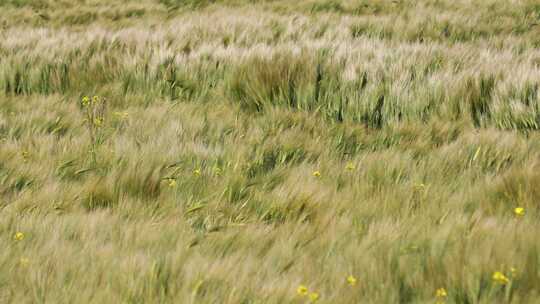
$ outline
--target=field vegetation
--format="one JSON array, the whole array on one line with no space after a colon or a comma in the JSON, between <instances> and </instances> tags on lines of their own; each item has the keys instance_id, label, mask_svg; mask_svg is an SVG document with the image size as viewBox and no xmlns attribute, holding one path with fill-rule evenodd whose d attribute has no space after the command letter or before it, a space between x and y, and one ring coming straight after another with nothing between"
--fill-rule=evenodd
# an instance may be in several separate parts
<instances>
[{"instance_id":1,"label":"field vegetation","mask_svg":"<svg viewBox=\"0 0 540 304\"><path fill-rule=\"evenodd\" d=\"M535 0L125 0L0 0L0 245L0 303L540 303L540 4Z\"/></svg>"}]
</instances>

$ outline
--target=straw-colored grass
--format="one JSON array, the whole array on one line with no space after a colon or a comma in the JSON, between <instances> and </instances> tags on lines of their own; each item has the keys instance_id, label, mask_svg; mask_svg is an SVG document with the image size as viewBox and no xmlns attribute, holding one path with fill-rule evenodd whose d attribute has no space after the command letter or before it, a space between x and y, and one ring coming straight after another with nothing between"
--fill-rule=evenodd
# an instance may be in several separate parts
<instances>
[{"instance_id":1,"label":"straw-colored grass","mask_svg":"<svg viewBox=\"0 0 540 304\"><path fill-rule=\"evenodd\" d=\"M305 303L315 301L327 303L540 303L540 6L533 0L316 1L178 0L104 1L0 0L0 244L0 303Z\"/></svg>"}]
</instances>

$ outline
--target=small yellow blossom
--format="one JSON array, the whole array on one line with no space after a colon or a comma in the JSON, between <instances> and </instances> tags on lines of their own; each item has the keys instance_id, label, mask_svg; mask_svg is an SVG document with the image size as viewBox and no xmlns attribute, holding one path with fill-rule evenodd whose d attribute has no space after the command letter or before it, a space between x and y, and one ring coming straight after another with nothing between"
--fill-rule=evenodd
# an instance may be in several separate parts
<instances>
[{"instance_id":1,"label":"small yellow blossom","mask_svg":"<svg viewBox=\"0 0 540 304\"><path fill-rule=\"evenodd\" d=\"M93 99L93 103L98 103L100 100L98 96L93 96L92 101Z\"/></svg>"},{"instance_id":2,"label":"small yellow blossom","mask_svg":"<svg viewBox=\"0 0 540 304\"><path fill-rule=\"evenodd\" d=\"M18 233L15 233L14 238L14 240L18 241L22 241L25 237L24 233L20 232L16 232Z\"/></svg>"},{"instance_id":3,"label":"small yellow blossom","mask_svg":"<svg viewBox=\"0 0 540 304\"><path fill-rule=\"evenodd\" d=\"M504 285L505 285L509 283L509 279L501 272L497 271L498 272L494 272L492 276L493 281L499 284Z\"/></svg>"},{"instance_id":4,"label":"small yellow blossom","mask_svg":"<svg viewBox=\"0 0 540 304\"><path fill-rule=\"evenodd\" d=\"M349 275L347 278L347 283L348 281L349 285L354 286L357 284L357 280L353 275Z\"/></svg>"},{"instance_id":5,"label":"small yellow blossom","mask_svg":"<svg viewBox=\"0 0 540 304\"><path fill-rule=\"evenodd\" d=\"M448 294L445 288L438 288L436 291L436 297L439 299L443 299L447 297L448 295Z\"/></svg>"},{"instance_id":6,"label":"small yellow blossom","mask_svg":"<svg viewBox=\"0 0 540 304\"><path fill-rule=\"evenodd\" d=\"M168 186L172 188L175 187L176 187L177 184L175 179L170 179L168 185Z\"/></svg>"},{"instance_id":7,"label":"small yellow blossom","mask_svg":"<svg viewBox=\"0 0 540 304\"><path fill-rule=\"evenodd\" d=\"M199 176L201 175L201 170L199 169L195 169L193 172L194 175Z\"/></svg>"},{"instance_id":8,"label":"small yellow blossom","mask_svg":"<svg viewBox=\"0 0 540 304\"><path fill-rule=\"evenodd\" d=\"M28 258L22 257L21 259L20 257L19 264L24 267L28 266L30 261L29 260Z\"/></svg>"},{"instance_id":9,"label":"small yellow blossom","mask_svg":"<svg viewBox=\"0 0 540 304\"><path fill-rule=\"evenodd\" d=\"M525 215L525 209L522 207L517 207L514 209L514 213L515 215L520 217Z\"/></svg>"},{"instance_id":10,"label":"small yellow blossom","mask_svg":"<svg viewBox=\"0 0 540 304\"><path fill-rule=\"evenodd\" d=\"M349 162L348 164L347 162L346 169L347 170L351 171L356 169L356 166L351 162Z\"/></svg>"},{"instance_id":11,"label":"small yellow blossom","mask_svg":"<svg viewBox=\"0 0 540 304\"><path fill-rule=\"evenodd\" d=\"M90 101L89 97L88 96L84 96L82 99L82 105L84 106L88 106Z\"/></svg>"},{"instance_id":12,"label":"small yellow blossom","mask_svg":"<svg viewBox=\"0 0 540 304\"><path fill-rule=\"evenodd\" d=\"M308 290L306 286L304 285L300 285L297 289L297 294L301 296L304 296L308 294Z\"/></svg>"},{"instance_id":13,"label":"small yellow blossom","mask_svg":"<svg viewBox=\"0 0 540 304\"><path fill-rule=\"evenodd\" d=\"M321 176L321 172L317 170L318 171L315 171L311 174L315 177L320 177Z\"/></svg>"},{"instance_id":14,"label":"small yellow blossom","mask_svg":"<svg viewBox=\"0 0 540 304\"><path fill-rule=\"evenodd\" d=\"M309 294L309 298L311 302L316 302L319 298L319 294L315 292L313 292Z\"/></svg>"},{"instance_id":15,"label":"small yellow blossom","mask_svg":"<svg viewBox=\"0 0 540 304\"><path fill-rule=\"evenodd\" d=\"M101 118L94 118L94 121L93 122L95 126L100 127L102 125L103 121L103 119Z\"/></svg>"}]
</instances>

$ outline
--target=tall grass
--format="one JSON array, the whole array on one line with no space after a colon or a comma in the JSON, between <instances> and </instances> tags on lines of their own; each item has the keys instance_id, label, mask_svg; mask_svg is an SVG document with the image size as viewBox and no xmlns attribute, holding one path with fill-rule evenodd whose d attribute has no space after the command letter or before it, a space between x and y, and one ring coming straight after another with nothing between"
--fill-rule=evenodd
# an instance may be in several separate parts
<instances>
[{"instance_id":1,"label":"tall grass","mask_svg":"<svg viewBox=\"0 0 540 304\"><path fill-rule=\"evenodd\" d=\"M307 303L315 292L324 303L538 303L540 281L539 204L540 54L538 50L538 10L535 2L465 1L376 2L338 1L96 1L73 3L44 0L0 2L0 194L0 288L0 303ZM85 95L107 102L93 104L82 102ZM307 297L297 293L299 285L308 287ZM437 298L435 290L443 288L448 295Z\"/></svg>"}]
</instances>

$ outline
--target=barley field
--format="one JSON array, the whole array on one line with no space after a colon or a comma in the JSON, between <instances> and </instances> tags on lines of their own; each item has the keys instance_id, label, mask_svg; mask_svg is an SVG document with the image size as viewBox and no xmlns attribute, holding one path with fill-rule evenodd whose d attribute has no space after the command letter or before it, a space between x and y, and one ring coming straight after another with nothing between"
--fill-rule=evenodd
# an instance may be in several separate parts
<instances>
[{"instance_id":1,"label":"barley field","mask_svg":"<svg viewBox=\"0 0 540 304\"><path fill-rule=\"evenodd\" d=\"M431 303L540 303L540 2L534 0L13 0L0 1L0 303Z\"/></svg>"}]
</instances>

